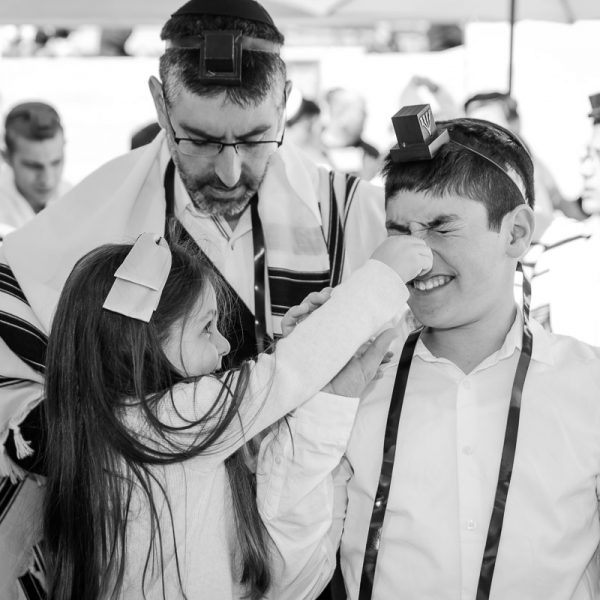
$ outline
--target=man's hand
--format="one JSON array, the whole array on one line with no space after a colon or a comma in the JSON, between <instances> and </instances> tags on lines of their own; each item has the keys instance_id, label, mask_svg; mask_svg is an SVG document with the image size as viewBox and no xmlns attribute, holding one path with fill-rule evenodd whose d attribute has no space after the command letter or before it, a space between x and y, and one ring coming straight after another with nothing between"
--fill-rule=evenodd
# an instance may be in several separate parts
<instances>
[{"instance_id":1,"label":"man's hand","mask_svg":"<svg viewBox=\"0 0 600 600\"><path fill-rule=\"evenodd\" d=\"M382 333L368 346L363 345L359 351L333 379L324 387L323 391L343 396L352 397L360 396L371 380L375 377L382 362L389 360L388 347L398 333L393 329L387 329Z\"/></svg>"},{"instance_id":2,"label":"man's hand","mask_svg":"<svg viewBox=\"0 0 600 600\"><path fill-rule=\"evenodd\" d=\"M282 331L282 336L285 337L291 333L297 324L306 318L306 317L329 299L332 291L332 287L328 287L318 292L312 292L303 300L301 304L291 307L284 316L281 323Z\"/></svg>"},{"instance_id":3,"label":"man's hand","mask_svg":"<svg viewBox=\"0 0 600 600\"><path fill-rule=\"evenodd\" d=\"M433 263L433 256L431 250L422 239L413 236L405 235L396 235L387 238L373 253L371 258L380 261L384 263L397 272L404 282L407 283L418 275L422 275L431 270Z\"/></svg>"}]
</instances>

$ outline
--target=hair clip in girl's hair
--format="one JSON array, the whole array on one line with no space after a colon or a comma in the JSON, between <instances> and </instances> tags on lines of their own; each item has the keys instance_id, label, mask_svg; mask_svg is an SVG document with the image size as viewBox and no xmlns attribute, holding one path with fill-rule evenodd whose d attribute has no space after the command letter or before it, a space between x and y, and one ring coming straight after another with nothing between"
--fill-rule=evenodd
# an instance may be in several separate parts
<instances>
[{"instance_id":1,"label":"hair clip in girl's hair","mask_svg":"<svg viewBox=\"0 0 600 600\"><path fill-rule=\"evenodd\" d=\"M449 133L445 130L438 131L430 105L429 104L404 106L392 117L392 121L398 143L391 150L391 158L393 162L398 163L432 159L441 146L450 141Z\"/></svg>"},{"instance_id":2,"label":"hair clip in girl's hair","mask_svg":"<svg viewBox=\"0 0 600 600\"><path fill-rule=\"evenodd\" d=\"M125 259L115 273L115 281L103 305L104 309L146 322L149 322L159 303L164 286L171 269L172 255L167 243L161 236L151 233L142 233L138 238Z\"/></svg>"}]
</instances>

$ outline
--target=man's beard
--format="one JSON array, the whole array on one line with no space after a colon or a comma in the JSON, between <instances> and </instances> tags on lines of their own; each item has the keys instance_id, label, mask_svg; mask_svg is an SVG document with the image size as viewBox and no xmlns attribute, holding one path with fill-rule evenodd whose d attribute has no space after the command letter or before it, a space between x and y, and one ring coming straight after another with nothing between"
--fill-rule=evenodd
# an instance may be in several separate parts
<instances>
[{"instance_id":1,"label":"man's beard","mask_svg":"<svg viewBox=\"0 0 600 600\"><path fill-rule=\"evenodd\" d=\"M197 180L183 169L178 156L174 154L173 159L177 167L182 181L195 207L203 214L210 216L234 217L241 214L257 191L265 176L268 163L260 177L254 177L243 171L234 189L227 188L214 173ZM233 198L226 198L214 195L211 190L216 190L225 193L229 190L238 192Z\"/></svg>"}]
</instances>

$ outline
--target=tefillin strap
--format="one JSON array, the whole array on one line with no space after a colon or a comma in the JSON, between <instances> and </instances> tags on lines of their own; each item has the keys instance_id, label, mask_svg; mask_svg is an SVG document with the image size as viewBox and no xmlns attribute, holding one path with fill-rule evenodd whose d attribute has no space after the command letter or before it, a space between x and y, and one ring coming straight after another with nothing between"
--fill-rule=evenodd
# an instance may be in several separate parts
<instances>
[{"instance_id":1,"label":"tefillin strap","mask_svg":"<svg viewBox=\"0 0 600 600\"><path fill-rule=\"evenodd\" d=\"M501 165L491 157L480 151L454 139L446 129L439 131L429 104L405 106L391 118L398 143L391 149L390 155L393 162L400 163L433 159L436 153L446 144L451 143L478 156L486 161L507 177L516 188L524 203L527 203L524 183L519 175L512 169ZM529 155L528 150L513 132L497 124L478 119L468 119L469 122L482 124L500 131L514 143L518 145Z\"/></svg>"},{"instance_id":2,"label":"tefillin strap","mask_svg":"<svg viewBox=\"0 0 600 600\"><path fill-rule=\"evenodd\" d=\"M515 457L523 389L533 350L533 339L529 323L531 292L530 283L519 262L516 269L522 273L523 283L523 326L521 350L513 382L498 478L492 512L480 572L476 600L488 600L499 548L507 499ZM371 600L379 551L392 479L400 420L411 365L416 345L422 329L415 331L409 335L404 345L398 367L387 417L384 439L382 463L368 531L359 590L359 600ZM427 152L432 157L443 143L448 143L448 138L440 144L432 144L435 139L428 130L429 140L422 141L423 147L417 151L423 156ZM435 137L435 123L432 129Z\"/></svg>"},{"instance_id":3,"label":"tefillin strap","mask_svg":"<svg viewBox=\"0 0 600 600\"><path fill-rule=\"evenodd\" d=\"M223 325L226 336L231 344L231 352L225 357L223 369L238 367L242 361L255 357L259 353L270 349L272 342L266 328L265 259L264 235L258 212L258 195L254 196L250 203L254 254L255 285L254 289L255 307L255 314L252 313L234 289L180 223L175 223L176 227L172 227L176 219L174 215L175 197L175 164L170 160L165 171L164 182L166 205L166 214L165 237L167 241L191 244L199 251L202 257L213 269L227 293L228 298L232 299L231 314L225 316Z\"/></svg>"},{"instance_id":4,"label":"tefillin strap","mask_svg":"<svg viewBox=\"0 0 600 600\"><path fill-rule=\"evenodd\" d=\"M476 600L488 600L491 588L502 530L507 499L515 457L523 388L532 355L533 339L529 324L529 318L531 291L530 284L519 262L518 269L523 275L523 320L522 347L512 387L511 395L495 497L481 567ZM400 419L412 360L417 342L422 330L420 329L410 334L404 344L396 376L386 423L381 470L368 531L359 590L359 600L371 600L372 596L379 549L381 541L393 472Z\"/></svg>"}]
</instances>

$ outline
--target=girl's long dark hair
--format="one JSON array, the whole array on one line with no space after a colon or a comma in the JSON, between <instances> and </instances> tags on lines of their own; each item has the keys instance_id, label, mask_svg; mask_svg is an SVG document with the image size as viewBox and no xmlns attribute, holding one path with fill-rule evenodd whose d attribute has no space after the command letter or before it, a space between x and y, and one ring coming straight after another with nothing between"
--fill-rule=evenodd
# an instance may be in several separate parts
<instances>
[{"instance_id":1,"label":"girl's long dark hair","mask_svg":"<svg viewBox=\"0 0 600 600\"><path fill-rule=\"evenodd\" d=\"M105 245L89 253L76 264L63 289L54 318L47 353L46 410L48 435L47 472L48 476L44 521L49 563L49 599L54 600L117 598L122 588L125 566L126 524L135 486L142 489L149 502L153 530L144 573L139 575L144 581L152 560L158 556L160 570L162 563L162 537L175 535L161 530L152 488L164 489L149 467L180 462L209 451L235 417L248 382L248 365L241 366L234 388L232 371L225 376L222 392L202 422L218 423L192 446L174 443L177 431L158 420L155 406L183 377L173 370L161 347L174 323L190 314L209 281L215 288L218 298L223 298L213 271L200 257L189 250L172 245L172 267L158 306L149 324L101 308L114 280L114 273L131 249L131 245ZM245 461L243 448L226 460L243 567L241 580L253 600L262 597L270 585L268 536L257 511L254 478ZM122 418L133 402L142 413L161 445L145 445L124 423ZM199 424L191 422L184 430Z\"/></svg>"}]
</instances>

